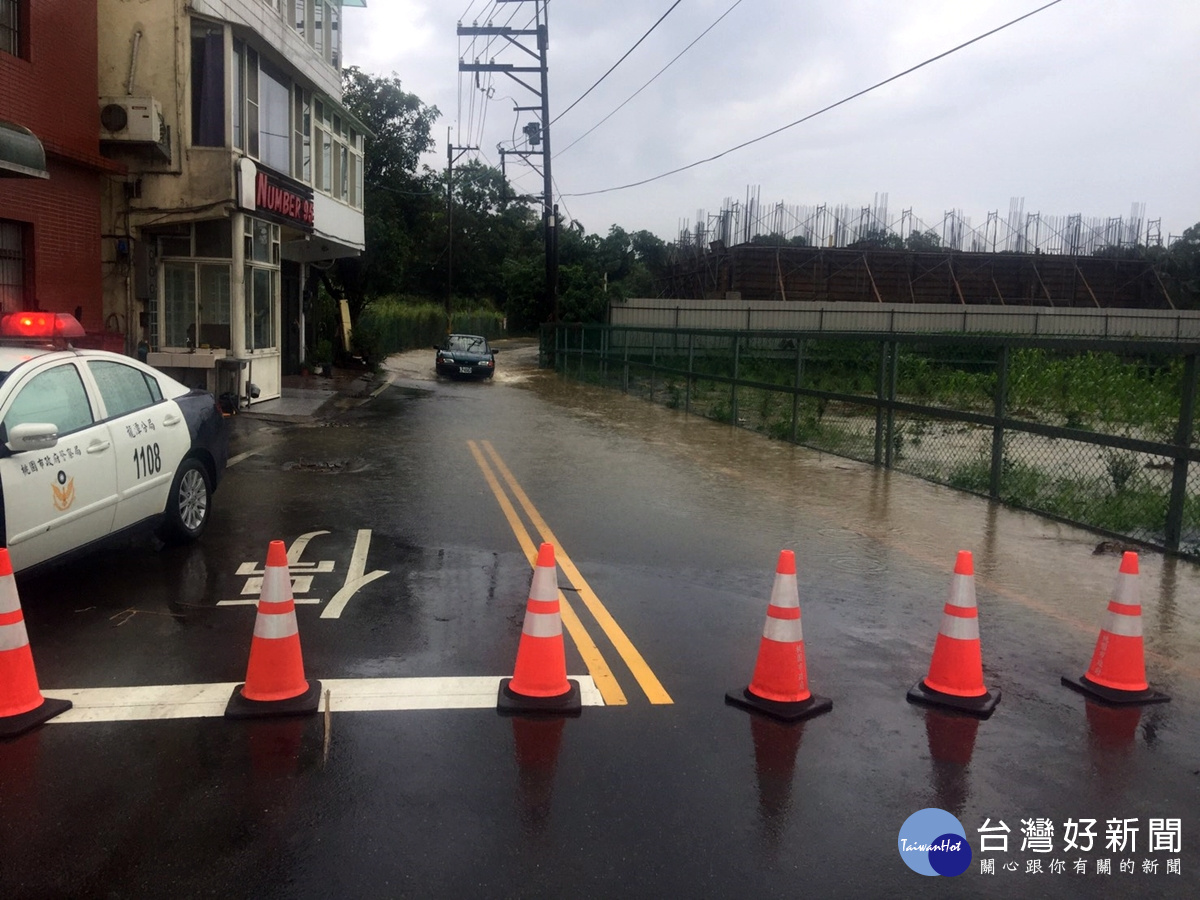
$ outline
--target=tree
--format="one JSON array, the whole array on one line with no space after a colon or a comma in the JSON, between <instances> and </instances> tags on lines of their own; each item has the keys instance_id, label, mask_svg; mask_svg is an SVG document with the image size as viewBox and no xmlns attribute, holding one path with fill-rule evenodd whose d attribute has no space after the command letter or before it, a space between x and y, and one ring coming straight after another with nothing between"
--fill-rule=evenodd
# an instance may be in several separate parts
<instances>
[{"instance_id":1,"label":"tree","mask_svg":"<svg viewBox=\"0 0 1200 900\"><path fill-rule=\"evenodd\" d=\"M1169 280L1176 289L1178 305L1191 309L1200 308L1200 222L1183 231L1183 236L1172 242L1168 250L1165 265L1165 270Z\"/></svg>"},{"instance_id":2,"label":"tree","mask_svg":"<svg viewBox=\"0 0 1200 900\"><path fill-rule=\"evenodd\" d=\"M847 246L851 249L873 249L896 250L905 249L904 241L897 235L883 227L865 229L857 240Z\"/></svg>"},{"instance_id":3,"label":"tree","mask_svg":"<svg viewBox=\"0 0 1200 900\"><path fill-rule=\"evenodd\" d=\"M343 99L347 108L373 133L366 138L363 162L365 249L360 258L338 260L332 274L349 301L353 321L371 297L410 290L423 268L418 258L444 196L429 170L420 171L420 156L434 146L430 130L440 114L436 107L424 104L416 95L403 91L399 77L376 78L352 66L343 72Z\"/></svg>"},{"instance_id":4,"label":"tree","mask_svg":"<svg viewBox=\"0 0 1200 900\"><path fill-rule=\"evenodd\" d=\"M936 232L931 229L924 232L920 232L914 229L904 240L904 246L906 250L918 252L925 251L935 251L941 249L941 241Z\"/></svg>"}]
</instances>

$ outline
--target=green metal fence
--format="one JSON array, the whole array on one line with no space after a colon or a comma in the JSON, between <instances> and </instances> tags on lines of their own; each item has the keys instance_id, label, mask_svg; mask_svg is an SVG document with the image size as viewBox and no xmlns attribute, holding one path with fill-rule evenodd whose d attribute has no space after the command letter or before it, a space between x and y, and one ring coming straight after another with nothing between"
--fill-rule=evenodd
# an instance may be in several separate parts
<instances>
[{"instance_id":1,"label":"green metal fence","mask_svg":"<svg viewBox=\"0 0 1200 900\"><path fill-rule=\"evenodd\" d=\"M543 328L540 360L564 376L619 389L648 400L824 451L894 469L1096 530L1104 534L1200 559L1200 452L1196 411L1199 342L923 334L689 330L590 325L560 325Z\"/></svg>"}]
</instances>

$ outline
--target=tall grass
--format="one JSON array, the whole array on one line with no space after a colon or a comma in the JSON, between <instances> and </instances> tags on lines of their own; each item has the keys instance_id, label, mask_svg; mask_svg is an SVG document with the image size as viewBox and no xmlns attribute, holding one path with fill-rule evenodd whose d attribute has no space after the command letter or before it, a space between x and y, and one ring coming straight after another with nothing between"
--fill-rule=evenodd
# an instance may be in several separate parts
<instances>
[{"instance_id":1,"label":"tall grass","mask_svg":"<svg viewBox=\"0 0 1200 900\"><path fill-rule=\"evenodd\" d=\"M371 335L376 344L378 354L385 355L405 350L428 347L441 343L448 332L445 307L428 301L405 296L385 296L372 301L361 314L356 331ZM455 311L449 328L451 332L478 334L490 339L504 336L504 313L485 308Z\"/></svg>"}]
</instances>

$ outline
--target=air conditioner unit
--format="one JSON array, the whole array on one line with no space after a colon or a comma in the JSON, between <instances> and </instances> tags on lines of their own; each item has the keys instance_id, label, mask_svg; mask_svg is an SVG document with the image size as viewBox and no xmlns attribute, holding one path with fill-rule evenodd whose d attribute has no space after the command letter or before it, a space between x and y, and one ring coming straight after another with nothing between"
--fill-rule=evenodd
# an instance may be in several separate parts
<instances>
[{"instance_id":1,"label":"air conditioner unit","mask_svg":"<svg viewBox=\"0 0 1200 900\"><path fill-rule=\"evenodd\" d=\"M159 144L165 136L165 124L160 103L151 97L140 97L123 96L100 98L100 137L102 141L114 141Z\"/></svg>"}]
</instances>

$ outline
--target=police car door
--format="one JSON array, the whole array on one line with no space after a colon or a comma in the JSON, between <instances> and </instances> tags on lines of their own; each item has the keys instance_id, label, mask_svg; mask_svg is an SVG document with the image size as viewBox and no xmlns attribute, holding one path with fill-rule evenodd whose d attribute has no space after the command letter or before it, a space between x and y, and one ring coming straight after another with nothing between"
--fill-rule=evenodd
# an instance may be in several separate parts
<instances>
[{"instance_id":1,"label":"police car door","mask_svg":"<svg viewBox=\"0 0 1200 900\"><path fill-rule=\"evenodd\" d=\"M117 500L115 452L107 425L98 422L80 371L73 360L59 360L43 363L31 362L14 374L18 378L0 408L0 421L6 443L15 426L34 423L54 424L58 439L47 449L3 453L0 464L7 544L14 568L21 569L106 536L111 529Z\"/></svg>"},{"instance_id":2,"label":"police car door","mask_svg":"<svg viewBox=\"0 0 1200 900\"><path fill-rule=\"evenodd\" d=\"M107 359L87 359L87 368L95 379L104 407L116 453L116 471L118 499L114 528L118 530L164 512L170 487L179 463L187 454L191 445L189 429L177 404L164 397L157 378L134 366Z\"/></svg>"}]
</instances>

